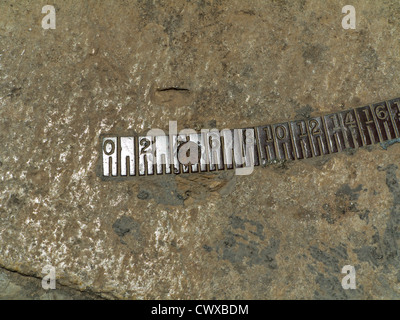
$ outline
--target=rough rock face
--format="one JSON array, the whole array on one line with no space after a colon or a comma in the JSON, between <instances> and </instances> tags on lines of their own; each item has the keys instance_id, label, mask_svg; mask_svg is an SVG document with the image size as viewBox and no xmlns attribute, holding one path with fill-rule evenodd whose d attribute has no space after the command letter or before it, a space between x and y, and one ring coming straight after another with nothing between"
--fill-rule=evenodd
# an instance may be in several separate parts
<instances>
[{"instance_id":1,"label":"rough rock face","mask_svg":"<svg viewBox=\"0 0 400 320\"><path fill-rule=\"evenodd\" d=\"M380 145L325 157L256 168L251 176L238 176L228 173L137 178L129 181L102 181L96 173L100 155L99 136L106 133L136 134L155 127L168 131L168 122L176 120L179 128L242 128L343 110L400 96L399 1L351 1L357 12L357 30L343 30L341 23L343 6L336 1L305 0L241 1L204 0L148 1L91 1L54 0L57 22L55 31L41 29L42 8L48 1L20 1L2 0L0 4L0 266L0 298L238 299L361 299L400 298L400 267L399 244L400 198L399 143L384 148ZM56 267L57 289L49 294L40 287L43 266L48 264ZM356 267L357 290L344 290L341 284L345 264Z\"/></svg>"}]
</instances>

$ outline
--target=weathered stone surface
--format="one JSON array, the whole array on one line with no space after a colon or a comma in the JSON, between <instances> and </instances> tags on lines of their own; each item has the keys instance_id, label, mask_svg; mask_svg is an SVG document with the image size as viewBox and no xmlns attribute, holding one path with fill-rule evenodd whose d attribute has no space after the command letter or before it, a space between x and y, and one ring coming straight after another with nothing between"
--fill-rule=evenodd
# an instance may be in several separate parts
<instances>
[{"instance_id":1,"label":"weathered stone surface","mask_svg":"<svg viewBox=\"0 0 400 320\"><path fill-rule=\"evenodd\" d=\"M342 110L399 96L400 44L398 40L400 5L398 1L353 1L357 14L357 30L344 30L341 25L342 5L335 1L304 0L300 1L116 1L53 1L57 12L57 30L43 30L41 9L48 1L4 1L0 3L0 196L0 266L24 275L41 278L43 265L50 264L57 268L57 283L70 290L59 298L82 297L74 289L94 293L95 297L134 299L140 298L319 299L400 298L399 221L400 217L399 144L372 147L320 158L257 168L251 176L235 176L231 173L145 178L118 182L102 181L96 174L99 158L99 135L103 133L142 133L151 128L168 129L168 121L177 120L179 128L241 128ZM31 298L46 295L35 278L37 291L31 291L16 277L12 283L20 289L1 289L0 298ZM357 272L357 290L343 291L341 270L344 265L354 265ZM5 270L0 279L11 276Z\"/></svg>"}]
</instances>

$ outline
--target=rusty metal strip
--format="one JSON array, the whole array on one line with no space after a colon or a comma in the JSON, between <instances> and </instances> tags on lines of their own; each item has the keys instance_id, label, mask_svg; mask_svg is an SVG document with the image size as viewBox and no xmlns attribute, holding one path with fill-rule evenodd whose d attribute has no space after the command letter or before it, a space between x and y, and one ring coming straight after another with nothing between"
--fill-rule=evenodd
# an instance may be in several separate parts
<instances>
[{"instance_id":1,"label":"rusty metal strip","mask_svg":"<svg viewBox=\"0 0 400 320\"><path fill-rule=\"evenodd\" d=\"M101 135L102 171L102 176L107 179L157 175L224 171L262 165L284 161L300 160L340 152L346 149L353 149L400 138L400 97L391 100L318 117L250 128L218 131L217 129L207 130L203 132L169 136L152 136L148 135L135 137ZM187 156L196 147L198 151L195 158ZM190 159L185 163L179 160L182 156Z\"/></svg>"}]
</instances>

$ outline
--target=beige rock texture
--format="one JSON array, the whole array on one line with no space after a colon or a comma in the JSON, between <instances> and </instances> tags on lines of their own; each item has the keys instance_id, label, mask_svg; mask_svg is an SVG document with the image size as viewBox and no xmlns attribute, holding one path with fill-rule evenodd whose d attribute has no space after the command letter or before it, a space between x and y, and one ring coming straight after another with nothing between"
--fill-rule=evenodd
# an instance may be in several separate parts
<instances>
[{"instance_id":1,"label":"beige rock texture","mask_svg":"<svg viewBox=\"0 0 400 320\"><path fill-rule=\"evenodd\" d=\"M153 1L1 0L0 9L0 299L371 299L400 299L400 207L399 164L400 144L395 143L387 148L380 145L318 158L257 167L251 176L235 176L233 172L137 178L126 181L103 181L97 174L100 155L99 135L108 133L137 134L155 127L168 131L169 121L178 121L178 128L242 128L285 121L343 110L400 96L400 1L353 0L351 4L356 8L357 20L356 30L343 30L342 1L294 0L246 1L196 0ZM50 293L41 288L42 269L47 263L56 267L57 289ZM356 267L357 290L344 290L341 284L345 264ZM42 6L53 4L56 10L56 30L43 30Z\"/></svg>"}]
</instances>

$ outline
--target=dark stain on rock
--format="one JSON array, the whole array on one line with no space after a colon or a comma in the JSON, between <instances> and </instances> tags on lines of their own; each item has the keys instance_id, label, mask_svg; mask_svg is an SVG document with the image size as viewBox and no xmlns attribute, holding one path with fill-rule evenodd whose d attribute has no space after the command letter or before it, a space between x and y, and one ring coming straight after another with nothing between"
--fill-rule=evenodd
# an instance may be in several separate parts
<instances>
[{"instance_id":1,"label":"dark stain on rock","mask_svg":"<svg viewBox=\"0 0 400 320\"><path fill-rule=\"evenodd\" d=\"M367 72L376 71L378 68L380 63L379 58L377 52L372 46L368 46L362 53L362 57L364 61L366 66L368 66L365 71Z\"/></svg>"},{"instance_id":2,"label":"dark stain on rock","mask_svg":"<svg viewBox=\"0 0 400 320\"><path fill-rule=\"evenodd\" d=\"M357 153L358 149L348 148L343 151L347 154L345 155L351 156L355 155Z\"/></svg>"},{"instance_id":3,"label":"dark stain on rock","mask_svg":"<svg viewBox=\"0 0 400 320\"><path fill-rule=\"evenodd\" d=\"M317 217L317 213L311 210L306 209L306 208L301 207L294 213L294 217L300 220L305 221L312 221L316 219Z\"/></svg>"},{"instance_id":4,"label":"dark stain on rock","mask_svg":"<svg viewBox=\"0 0 400 320\"><path fill-rule=\"evenodd\" d=\"M336 205L337 203L336 209L339 213L344 214L348 213L349 212L357 212L357 202L359 198L360 194L362 190L362 184L357 187L353 189L347 184L346 184L339 188L335 194L336 198Z\"/></svg>"},{"instance_id":5,"label":"dark stain on rock","mask_svg":"<svg viewBox=\"0 0 400 320\"><path fill-rule=\"evenodd\" d=\"M393 265L400 270L400 264L398 250L398 246L397 242L400 238L400 232L399 228L400 222L400 185L396 174L397 166L392 164L385 169L386 173L386 183L389 189L393 196L393 205L392 205L389 218L385 232L383 236L383 254L387 264Z\"/></svg>"},{"instance_id":6,"label":"dark stain on rock","mask_svg":"<svg viewBox=\"0 0 400 320\"><path fill-rule=\"evenodd\" d=\"M7 200L7 205L10 207L18 207L23 205L24 203L24 201L19 198L17 194L11 194L11 195L8 201Z\"/></svg>"},{"instance_id":7,"label":"dark stain on rock","mask_svg":"<svg viewBox=\"0 0 400 320\"><path fill-rule=\"evenodd\" d=\"M227 238L223 241L222 259L230 261L232 264L237 265L243 264L245 259L248 266L259 265L266 265L270 269L277 269L277 264L275 260L275 256L278 250L280 241L279 239L271 238L268 246L262 248L259 243L254 241L250 241L247 243L243 243L237 235L232 234L228 234Z\"/></svg>"},{"instance_id":8,"label":"dark stain on rock","mask_svg":"<svg viewBox=\"0 0 400 320\"><path fill-rule=\"evenodd\" d=\"M335 223L350 213L359 213L360 211L357 207L357 202L359 198L360 193L363 189L362 184L353 189L347 184L343 184L335 193L335 198L333 202L324 204L322 208L325 212L321 215L330 225Z\"/></svg>"},{"instance_id":9,"label":"dark stain on rock","mask_svg":"<svg viewBox=\"0 0 400 320\"><path fill-rule=\"evenodd\" d=\"M332 213L332 209L330 205L328 204L324 204L322 207L325 212L322 214L322 218L323 218L330 224L334 224L336 221L333 214Z\"/></svg>"},{"instance_id":10,"label":"dark stain on rock","mask_svg":"<svg viewBox=\"0 0 400 320\"><path fill-rule=\"evenodd\" d=\"M146 243L146 239L142 236L141 227L140 223L136 221L132 218L127 216L123 216L116 220L112 227L114 231L119 237L122 244L127 246L132 254L136 255L141 253Z\"/></svg>"},{"instance_id":11,"label":"dark stain on rock","mask_svg":"<svg viewBox=\"0 0 400 320\"><path fill-rule=\"evenodd\" d=\"M363 262L367 262L374 267L377 267L382 264L383 260L383 257L380 243L379 234L376 229L376 231L375 235L371 238L372 245L366 245L360 248L355 249L353 250L357 255L358 259Z\"/></svg>"},{"instance_id":12,"label":"dark stain on rock","mask_svg":"<svg viewBox=\"0 0 400 320\"><path fill-rule=\"evenodd\" d=\"M140 234L140 227L139 223L134 220L133 218L126 216L122 216L122 217L116 220L112 227L114 231L119 237L123 237L129 233L133 235L134 237L139 238Z\"/></svg>"},{"instance_id":13,"label":"dark stain on rock","mask_svg":"<svg viewBox=\"0 0 400 320\"><path fill-rule=\"evenodd\" d=\"M295 118L298 119L310 119L311 117L311 115L314 110L310 105L306 105L300 108L296 109L296 114Z\"/></svg>"},{"instance_id":14,"label":"dark stain on rock","mask_svg":"<svg viewBox=\"0 0 400 320\"><path fill-rule=\"evenodd\" d=\"M242 71L241 74L243 76L249 78L251 77L254 71L253 67L250 65L246 65Z\"/></svg>"},{"instance_id":15,"label":"dark stain on rock","mask_svg":"<svg viewBox=\"0 0 400 320\"><path fill-rule=\"evenodd\" d=\"M231 226L235 229L247 230L245 224L248 223L256 227L256 231L249 231L249 233L253 234L262 240L266 239L265 238L263 234L263 225L257 222L245 219L241 219L240 217L236 216L232 216L231 219Z\"/></svg>"},{"instance_id":16,"label":"dark stain on rock","mask_svg":"<svg viewBox=\"0 0 400 320\"><path fill-rule=\"evenodd\" d=\"M378 171L386 171L386 183L393 196L393 203L390 209L390 213L384 233L381 236L379 232L374 226L375 232L370 242L370 243L354 250L358 257L359 261L366 262L375 268L384 267L382 272L389 273L392 265L396 269L400 269L400 264L398 242L400 235L399 227L400 223L400 185L396 173L398 167L393 164L384 168L378 167ZM388 294L395 298L399 298L400 294L392 289L393 284L388 283L384 276L379 276L378 280L385 291L388 291Z\"/></svg>"},{"instance_id":17,"label":"dark stain on rock","mask_svg":"<svg viewBox=\"0 0 400 320\"><path fill-rule=\"evenodd\" d=\"M323 55L327 48L321 45L315 45L309 44L303 47L303 58L306 65L309 64L315 64L321 61Z\"/></svg>"},{"instance_id":18,"label":"dark stain on rock","mask_svg":"<svg viewBox=\"0 0 400 320\"><path fill-rule=\"evenodd\" d=\"M357 201L359 197L359 194L362 189L362 185L360 185L357 187L353 189L347 184L345 184L337 191L336 196L340 197L341 196L346 197L350 200L353 201Z\"/></svg>"},{"instance_id":19,"label":"dark stain on rock","mask_svg":"<svg viewBox=\"0 0 400 320\"><path fill-rule=\"evenodd\" d=\"M144 190L140 190L142 191L139 191L138 196L137 194L138 199L143 200L149 199L150 196L148 192Z\"/></svg>"},{"instance_id":20,"label":"dark stain on rock","mask_svg":"<svg viewBox=\"0 0 400 320\"><path fill-rule=\"evenodd\" d=\"M322 263L328 268L332 269L334 273L340 273L340 268L339 259L346 260L348 259L347 249L345 245L341 244L340 246L332 248L329 248L329 251L324 251L314 246L309 248L311 256L316 260Z\"/></svg>"},{"instance_id":21,"label":"dark stain on rock","mask_svg":"<svg viewBox=\"0 0 400 320\"><path fill-rule=\"evenodd\" d=\"M175 177L174 175L163 175L165 176L148 177L148 183L139 185L139 192L137 197L142 200L148 200L153 199L156 203L160 204L176 206L183 206L185 196L178 192Z\"/></svg>"},{"instance_id":22,"label":"dark stain on rock","mask_svg":"<svg viewBox=\"0 0 400 320\"><path fill-rule=\"evenodd\" d=\"M213 129L217 127L217 121L214 119L210 120L209 120L206 125L206 128L211 129Z\"/></svg>"},{"instance_id":23,"label":"dark stain on rock","mask_svg":"<svg viewBox=\"0 0 400 320\"><path fill-rule=\"evenodd\" d=\"M250 266L257 265L263 265L273 270L278 268L275 257L278 251L280 243L280 239L273 237L269 238L268 245L264 244L265 237L263 233L263 227L260 223L235 216L231 216L231 229L226 231L225 238L218 244L216 249L221 259L230 261L235 267L240 269L246 265ZM246 228L246 224L252 226L254 230L250 230Z\"/></svg>"},{"instance_id":24,"label":"dark stain on rock","mask_svg":"<svg viewBox=\"0 0 400 320\"><path fill-rule=\"evenodd\" d=\"M360 213L359 216L361 220L365 220L368 225L369 223L369 216L370 212L371 211L367 210L363 213Z\"/></svg>"},{"instance_id":25,"label":"dark stain on rock","mask_svg":"<svg viewBox=\"0 0 400 320\"><path fill-rule=\"evenodd\" d=\"M7 93L7 97L11 97L12 98L20 96L21 94L22 87L12 87L9 93L8 95Z\"/></svg>"}]
</instances>

